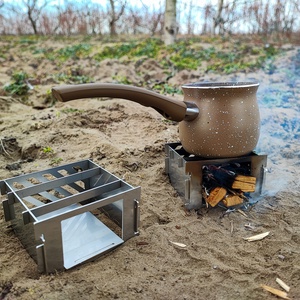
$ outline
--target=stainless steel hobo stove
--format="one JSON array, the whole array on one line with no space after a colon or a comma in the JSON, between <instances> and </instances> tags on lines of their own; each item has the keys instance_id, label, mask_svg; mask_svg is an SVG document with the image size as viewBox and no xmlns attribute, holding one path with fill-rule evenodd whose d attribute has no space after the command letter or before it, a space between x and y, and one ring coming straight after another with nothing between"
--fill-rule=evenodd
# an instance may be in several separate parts
<instances>
[{"instance_id":1,"label":"stainless steel hobo stove","mask_svg":"<svg viewBox=\"0 0 300 300\"><path fill-rule=\"evenodd\" d=\"M187 209L199 209L205 205L202 195L203 171L203 167L213 165L219 167L228 164L243 164L248 169L248 173L256 178L256 184L255 191L251 194L251 198L257 199L261 194L264 186L267 161L267 155L259 155L253 152L246 156L230 158L210 159L204 158L190 154L183 149L181 143L169 143L165 145L166 158L165 161L165 170L169 177L171 184L182 198Z\"/></svg>"},{"instance_id":2,"label":"stainless steel hobo stove","mask_svg":"<svg viewBox=\"0 0 300 300\"><path fill-rule=\"evenodd\" d=\"M37 264L39 271L48 273L58 270L68 269L89 260L114 248L134 236L138 235L139 217L139 205L141 190L139 186L135 188L123 181L89 160L85 160L69 164L0 181L1 194L7 194L3 204L5 220L10 221L17 236Z\"/></svg>"}]
</instances>

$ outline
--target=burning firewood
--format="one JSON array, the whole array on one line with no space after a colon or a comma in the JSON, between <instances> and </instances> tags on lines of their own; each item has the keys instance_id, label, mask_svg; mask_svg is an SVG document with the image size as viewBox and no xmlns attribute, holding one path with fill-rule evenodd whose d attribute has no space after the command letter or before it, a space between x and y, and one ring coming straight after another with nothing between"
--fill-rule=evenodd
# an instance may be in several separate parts
<instances>
[{"instance_id":1,"label":"burning firewood","mask_svg":"<svg viewBox=\"0 0 300 300\"><path fill-rule=\"evenodd\" d=\"M224 198L222 202L223 202L226 207L229 207L241 204L243 203L243 199L240 197L236 195L228 195L228 196Z\"/></svg>"},{"instance_id":2,"label":"burning firewood","mask_svg":"<svg viewBox=\"0 0 300 300\"><path fill-rule=\"evenodd\" d=\"M252 176L237 175L235 178L233 183L232 186L233 189L238 189L244 192L255 192L256 178Z\"/></svg>"},{"instance_id":3,"label":"burning firewood","mask_svg":"<svg viewBox=\"0 0 300 300\"><path fill-rule=\"evenodd\" d=\"M224 188L220 187L217 187L212 190L207 198L207 202L213 207L214 207L226 196L227 192L228 191Z\"/></svg>"},{"instance_id":4,"label":"burning firewood","mask_svg":"<svg viewBox=\"0 0 300 300\"><path fill-rule=\"evenodd\" d=\"M250 166L246 164L247 165L235 164L229 164L227 165L207 165L203 167L203 171L202 194L207 206L209 205L215 207L220 201L227 207L237 206L249 201L247 193L255 192L256 186L256 177L250 175Z\"/></svg>"}]
</instances>

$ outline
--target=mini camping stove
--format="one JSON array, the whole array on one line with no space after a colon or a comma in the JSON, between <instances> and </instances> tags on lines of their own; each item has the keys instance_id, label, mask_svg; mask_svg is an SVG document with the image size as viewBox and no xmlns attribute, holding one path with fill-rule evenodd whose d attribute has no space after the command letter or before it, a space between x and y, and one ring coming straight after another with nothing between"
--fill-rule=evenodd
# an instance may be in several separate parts
<instances>
[{"instance_id":1,"label":"mini camping stove","mask_svg":"<svg viewBox=\"0 0 300 300\"><path fill-rule=\"evenodd\" d=\"M28 252L36 262L40 272L50 273L73 267L107 252L134 236L138 235L140 187L134 188L125 182L89 160L85 160L37 172L26 174L0 181L1 194L6 194L7 199L3 200L3 205L5 220L11 222L11 226Z\"/></svg>"},{"instance_id":2,"label":"mini camping stove","mask_svg":"<svg viewBox=\"0 0 300 300\"><path fill-rule=\"evenodd\" d=\"M230 158L210 159L192 155L185 151L180 143L169 143L165 145L166 156L165 165L166 172L169 176L172 185L183 199L187 209L198 209L205 205L205 202L202 195L203 173L203 169L208 166L214 166L221 167L230 164L235 164L242 165L248 170L248 174L256 178L255 191L251 193L251 198L253 199L257 198L262 192L264 184L267 161L267 155L259 155L253 152L246 156Z\"/></svg>"}]
</instances>

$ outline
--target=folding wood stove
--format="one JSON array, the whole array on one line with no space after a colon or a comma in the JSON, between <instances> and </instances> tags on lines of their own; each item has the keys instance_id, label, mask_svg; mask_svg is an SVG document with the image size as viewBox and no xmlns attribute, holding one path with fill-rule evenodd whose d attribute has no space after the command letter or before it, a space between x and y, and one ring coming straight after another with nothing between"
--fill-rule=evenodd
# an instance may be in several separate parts
<instances>
[{"instance_id":1,"label":"folding wood stove","mask_svg":"<svg viewBox=\"0 0 300 300\"><path fill-rule=\"evenodd\" d=\"M140 187L134 188L89 160L82 161L60 166L39 172L32 173L0 181L1 194L7 194L7 198L3 202L5 220L10 221L15 232L29 253L37 263L39 271L48 273L58 270L68 269L89 260L114 248L134 236L138 235L139 217L139 204L141 191Z\"/></svg>"},{"instance_id":2,"label":"folding wood stove","mask_svg":"<svg viewBox=\"0 0 300 300\"><path fill-rule=\"evenodd\" d=\"M234 163L245 164L250 174L256 178L256 183L255 192L251 193L252 198L258 197L262 192L264 184L267 161L267 155L258 155L253 152L246 156L230 158L225 158L209 159L189 154L189 153L185 151L180 143L169 143L165 145L166 158L165 161L165 168L166 172L169 176L172 186L176 189L180 196L184 198L184 203L187 209L200 209L205 203L202 198L203 167L210 165L221 166L230 163Z\"/></svg>"}]
</instances>

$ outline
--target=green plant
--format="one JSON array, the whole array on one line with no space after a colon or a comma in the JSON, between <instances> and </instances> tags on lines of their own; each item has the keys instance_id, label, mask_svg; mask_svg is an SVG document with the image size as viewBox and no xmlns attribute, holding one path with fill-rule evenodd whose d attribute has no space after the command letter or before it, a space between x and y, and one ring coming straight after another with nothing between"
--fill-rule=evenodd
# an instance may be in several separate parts
<instances>
[{"instance_id":1,"label":"green plant","mask_svg":"<svg viewBox=\"0 0 300 300\"><path fill-rule=\"evenodd\" d=\"M93 81L94 80L90 77L85 75L75 75L63 73L60 73L54 76L55 78L56 79L61 82L74 83L88 83Z\"/></svg>"},{"instance_id":2,"label":"green plant","mask_svg":"<svg viewBox=\"0 0 300 300\"><path fill-rule=\"evenodd\" d=\"M166 83L162 84L156 84L153 86L153 90L159 91L162 94L182 94L182 90L180 88L173 86L170 85Z\"/></svg>"},{"instance_id":3,"label":"green plant","mask_svg":"<svg viewBox=\"0 0 300 300\"><path fill-rule=\"evenodd\" d=\"M97 60L101 60L107 58L120 58L123 56L127 55L136 47L136 43L130 42L132 43L124 44L118 45L120 44L118 44L112 47L111 46L107 46L99 53L94 56L95 59Z\"/></svg>"},{"instance_id":4,"label":"green plant","mask_svg":"<svg viewBox=\"0 0 300 300\"><path fill-rule=\"evenodd\" d=\"M204 48L202 39L196 38L179 40L172 45L166 47L160 39L153 38L149 38L141 41L131 41L127 43L117 43L112 46L107 46L101 51L94 55L93 59L100 61L104 59L118 59L126 57L129 60L136 60L141 57L152 58L156 59L162 67L166 69L185 70L195 70L201 66L205 66L204 71L211 71L229 74L237 71L254 70L258 68L264 68L269 72L274 71L274 65L272 65L272 59L278 54L278 50L274 46L270 46L259 45L254 47L250 45L246 44L241 41L233 42L230 40L225 40L213 38L207 38L204 42L212 45ZM119 82L127 83L126 78L118 79Z\"/></svg>"},{"instance_id":5,"label":"green plant","mask_svg":"<svg viewBox=\"0 0 300 300\"><path fill-rule=\"evenodd\" d=\"M38 55L42 55L49 60L54 61L58 60L61 62L67 61L69 59L78 59L84 57L86 57L91 51L92 47L90 44L84 43L80 43L80 44L68 46L64 48L62 48L56 51L55 52L53 48L32 48L32 50L33 54Z\"/></svg>"},{"instance_id":6,"label":"green plant","mask_svg":"<svg viewBox=\"0 0 300 300\"><path fill-rule=\"evenodd\" d=\"M132 81L127 78L126 76L121 76L117 75L112 77L114 81L115 81L120 84L132 84Z\"/></svg>"},{"instance_id":7,"label":"green plant","mask_svg":"<svg viewBox=\"0 0 300 300\"><path fill-rule=\"evenodd\" d=\"M66 114L73 113L78 113L76 112L82 113L83 111L84 110L80 110L75 108L65 108L61 110L61 112Z\"/></svg>"},{"instance_id":8,"label":"green plant","mask_svg":"<svg viewBox=\"0 0 300 300\"><path fill-rule=\"evenodd\" d=\"M45 153L54 153L54 150L49 146L45 146L47 147L42 148L42 152Z\"/></svg>"},{"instance_id":9,"label":"green plant","mask_svg":"<svg viewBox=\"0 0 300 300\"><path fill-rule=\"evenodd\" d=\"M170 60L177 69L180 70L186 69L187 70L193 70L197 69L198 66L200 66L204 56L203 55L202 51L203 49L201 47L193 45L192 41L186 40L185 41L181 41L172 45L166 48L170 56Z\"/></svg>"},{"instance_id":10,"label":"green plant","mask_svg":"<svg viewBox=\"0 0 300 300\"><path fill-rule=\"evenodd\" d=\"M49 60L55 60L55 54L52 48L33 48L32 51L33 54L36 55L40 55L40 54L42 55Z\"/></svg>"},{"instance_id":11,"label":"green plant","mask_svg":"<svg viewBox=\"0 0 300 300\"><path fill-rule=\"evenodd\" d=\"M163 44L160 39L151 38L138 42L133 41L126 43L121 43L123 44L118 43L113 46L106 46L103 50L96 54L95 54L93 58L98 61L103 60L107 58L115 58L117 59L126 56L131 59L137 57L146 56L150 58L156 57L158 53L162 48Z\"/></svg>"},{"instance_id":12,"label":"green plant","mask_svg":"<svg viewBox=\"0 0 300 300\"><path fill-rule=\"evenodd\" d=\"M13 73L12 78L12 83L5 85L3 89L10 94L13 95L23 96L27 94L30 89L30 85L27 83L28 75L26 72L20 71L21 72L17 72Z\"/></svg>"},{"instance_id":13,"label":"green plant","mask_svg":"<svg viewBox=\"0 0 300 300\"><path fill-rule=\"evenodd\" d=\"M44 97L43 99L43 103L49 105L47 106L51 106L55 104L57 100L56 100L52 94L51 90L49 88L43 96Z\"/></svg>"},{"instance_id":14,"label":"green plant","mask_svg":"<svg viewBox=\"0 0 300 300\"><path fill-rule=\"evenodd\" d=\"M61 49L57 51L55 56L60 60L63 61L65 61L71 58L74 59L78 59L89 54L91 50L91 45L89 44L84 44L86 43L82 44L81 44L69 46Z\"/></svg>"},{"instance_id":15,"label":"green plant","mask_svg":"<svg viewBox=\"0 0 300 300\"><path fill-rule=\"evenodd\" d=\"M136 46L131 53L132 58L133 57L138 56L146 56L152 58L157 57L157 56L160 51L164 47L162 41L159 39L154 38L150 38L143 41L136 45Z\"/></svg>"},{"instance_id":16,"label":"green plant","mask_svg":"<svg viewBox=\"0 0 300 300\"><path fill-rule=\"evenodd\" d=\"M62 163L63 159L59 157L55 158L53 158L50 163L50 165L58 165L61 161Z\"/></svg>"},{"instance_id":17,"label":"green plant","mask_svg":"<svg viewBox=\"0 0 300 300\"><path fill-rule=\"evenodd\" d=\"M0 49L0 58L6 59L7 57L7 55L9 52L10 45L8 44L6 45L2 45Z\"/></svg>"},{"instance_id":18,"label":"green plant","mask_svg":"<svg viewBox=\"0 0 300 300\"><path fill-rule=\"evenodd\" d=\"M19 42L21 43L19 44L25 44L29 45L36 44L38 42L35 36L29 36L25 37L22 37Z\"/></svg>"}]
</instances>

